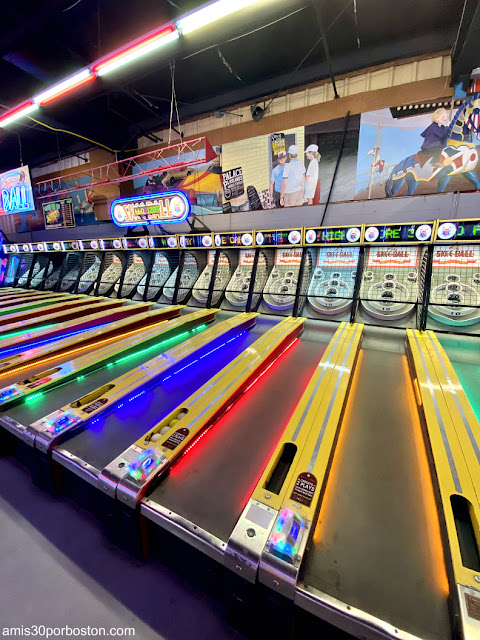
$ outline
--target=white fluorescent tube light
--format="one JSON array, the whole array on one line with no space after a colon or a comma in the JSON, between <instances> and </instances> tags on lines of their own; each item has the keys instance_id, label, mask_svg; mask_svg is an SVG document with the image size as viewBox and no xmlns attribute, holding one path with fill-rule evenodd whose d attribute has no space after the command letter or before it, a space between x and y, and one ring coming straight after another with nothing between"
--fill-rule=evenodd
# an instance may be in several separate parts
<instances>
[{"instance_id":1,"label":"white fluorescent tube light","mask_svg":"<svg viewBox=\"0 0 480 640\"><path fill-rule=\"evenodd\" d=\"M177 22L177 27L184 35L224 17L255 3L260 0L219 0L185 17Z\"/></svg>"},{"instance_id":2,"label":"white fluorescent tube light","mask_svg":"<svg viewBox=\"0 0 480 640\"><path fill-rule=\"evenodd\" d=\"M147 54L152 52L161 47L179 38L179 33L175 30L168 34L153 38L142 45L132 47L132 51L125 54L120 54L114 57L111 62L101 62L93 68L97 76L102 76L123 66Z\"/></svg>"},{"instance_id":3,"label":"white fluorescent tube light","mask_svg":"<svg viewBox=\"0 0 480 640\"><path fill-rule=\"evenodd\" d=\"M10 116L0 120L0 128L7 126L17 120L29 114L38 108L38 104L31 104L20 110L15 112Z\"/></svg>"},{"instance_id":4,"label":"white fluorescent tube light","mask_svg":"<svg viewBox=\"0 0 480 640\"><path fill-rule=\"evenodd\" d=\"M90 69L85 69L80 72L46 90L37 96L33 98L34 102L38 104L42 104L50 101L56 97L63 95L79 85L83 84L85 82L93 75Z\"/></svg>"}]
</instances>

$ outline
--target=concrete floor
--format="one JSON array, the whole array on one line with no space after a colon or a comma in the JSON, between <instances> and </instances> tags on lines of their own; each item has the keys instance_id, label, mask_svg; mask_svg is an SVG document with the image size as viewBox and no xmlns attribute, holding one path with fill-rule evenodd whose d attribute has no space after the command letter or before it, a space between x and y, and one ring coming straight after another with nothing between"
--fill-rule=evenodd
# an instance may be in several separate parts
<instances>
[{"instance_id":1,"label":"concrete floor","mask_svg":"<svg viewBox=\"0 0 480 640\"><path fill-rule=\"evenodd\" d=\"M73 502L63 498L55 499L33 485L28 471L11 457L0 458L0 637L4 628L35 625L51 627L104 627L108 630L113 627L134 627L136 637L145 640L204 640L243 640L243 636L228 625L220 605L197 590L175 573L153 560L143 564L106 540L97 521Z\"/></svg>"}]
</instances>

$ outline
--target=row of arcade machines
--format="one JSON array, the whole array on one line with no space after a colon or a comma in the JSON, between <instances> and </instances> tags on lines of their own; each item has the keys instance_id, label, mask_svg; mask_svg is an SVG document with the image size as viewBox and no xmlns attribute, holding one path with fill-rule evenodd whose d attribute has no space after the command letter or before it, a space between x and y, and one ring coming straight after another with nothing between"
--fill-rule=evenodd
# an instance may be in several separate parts
<instances>
[{"instance_id":1,"label":"row of arcade machines","mask_svg":"<svg viewBox=\"0 0 480 640\"><path fill-rule=\"evenodd\" d=\"M308 317L346 320L358 300L361 315L392 324L411 316L419 303L427 307L432 328L473 327L480 321L480 259L476 247L465 250L457 243L469 237L475 239L475 224L471 221L438 223L435 233L435 245L429 253L426 249L434 238L433 224L413 224L265 231L249 233L110 239L6 245L7 257L3 277L3 285L157 302L161 304L187 303L193 306L219 306L231 310L258 309L264 313L298 314L301 309ZM451 241L456 248L454 256L448 245ZM424 300L426 277L429 297Z\"/></svg>"},{"instance_id":2,"label":"row of arcade machines","mask_svg":"<svg viewBox=\"0 0 480 640\"><path fill-rule=\"evenodd\" d=\"M478 421L478 289L479 279L478 220L426 223L102 240L7 247L0 301L3 332L0 341L0 422L3 450L14 450L30 467L38 483L73 493L104 520L112 536L156 553L169 563L194 565L202 583L233 595L230 605L250 633L253 629L288 637L302 610L310 615L301 621L312 634L318 620L327 620L358 638L476 638L480 636L480 559L478 525L480 514L480 433ZM85 278L95 259L99 270ZM156 265L166 267L159 280Z\"/></svg>"}]
</instances>

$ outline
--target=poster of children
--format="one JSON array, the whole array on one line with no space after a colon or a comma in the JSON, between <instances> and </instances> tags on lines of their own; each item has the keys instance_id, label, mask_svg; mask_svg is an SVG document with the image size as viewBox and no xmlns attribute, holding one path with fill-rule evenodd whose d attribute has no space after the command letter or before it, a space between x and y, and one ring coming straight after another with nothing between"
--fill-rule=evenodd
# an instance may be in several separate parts
<instances>
[{"instance_id":1,"label":"poster of children","mask_svg":"<svg viewBox=\"0 0 480 640\"><path fill-rule=\"evenodd\" d=\"M342 140L344 122L342 118L337 120L315 124L230 143L223 145L222 154L222 166L224 173L241 168L245 190L227 203L228 209L234 212L273 208L292 207L317 204L326 201L338 158ZM337 172L334 193L339 199L346 200L353 198L355 178L359 122L359 116L353 116L346 134L342 157Z\"/></svg>"},{"instance_id":2,"label":"poster of children","mask_svg":"<svg viewBox=\"0 0 480 640\"><path fill-rule=\"evenodd\" d=\"M455 105L451 112L447 101L434 103L429 113L404 117L405 111L399 108L385 109L362 114L358 150L355 199L363 199L439 193L450 191L465 191L480 188L477 145L480 120L475 115L480 107L480 100L473 97Z\"/></svg>"}]
</instances>

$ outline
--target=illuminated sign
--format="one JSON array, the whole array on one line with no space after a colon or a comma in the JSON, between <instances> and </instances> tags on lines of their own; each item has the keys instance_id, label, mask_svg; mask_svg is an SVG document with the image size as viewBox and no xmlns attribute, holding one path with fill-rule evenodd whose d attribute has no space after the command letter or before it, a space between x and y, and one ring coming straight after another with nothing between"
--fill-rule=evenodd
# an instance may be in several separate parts
<instances>
[{"instance_id":1,"label":"illuminated sign","mask_svg":"<svg viewBox=\"0 0 480 640\"><path fill-rule=\"evenodd\" d=\"M80 247L83 250L98 250L99 248L99 241L95 239L91 239L93 240L83 240L79 241Z\"/></svg>"},{"instance_id":2,"label":"illuminated sign","mask_svg":"<svg viewBox=\"0 0 480 640\"><path fill-rule=\"evenodd\" d=\"M361 241L361 227L347 227L315 228L307 229L305 235L305 242L309 245L329 245L352 244L359 244Z\"/></svg>"},{"instance_id":3,"label":"illuminated sign","mask_svg":"<svg viewBox=\"0 0 480 640\"><path fill-rule=\"evenodd\" d=\"M480 220L457 220L453 221L440 222L436 234L436 241L442 242L461 241L459 242L474 241L480 241Z\"/></svg>"},{"instance_id":4,"label":"illuminated sign","mask_svg":"<svg viewBox=\"0 0 480 640\"><path fill-rule=\"evenodd\" d=\"M177 247L177 237L174 235L170 236L154 236L148 238L148 243L151 249L152 248L169 249L173 249Z\"/></svg>"},{"instance_id":5,"label":"illuminated sign","mask_svg":"<svg viewBox=\"0 0 480 640\"><path fill-rule=\"evenodd\" d=\"M61 244L62 250L67 251L75 251L79 249L79 241L62 241Z\"/></svg>"},{"instance_id":6,"label":"illuminated sign","mask_svg":"<svg viewBox=\"0 0 480 640\"><path fill-rule=\"evenodd\" d=\"M33 211L35 208L29 170L28 166L24 166L7 172L0 175L0 213L11 214L15 213Z\"/></svg>"},{"instance_id":7,"label":"illuminated sign","mask_svg":"<svg viewBox=\"0 0 480 640\"><path fill-rule=\"evenodd\" d=\"M433 223L406 223L402 224L379 225L369 226L365 228L364 239L367 244L378 243L420 243L430 241L433 230Z\"/></svg>"},{"instance_id":8,"label":"illuminated sign","mask_svg":"<svg viewBox=\"0 0 480 640\"><path fill-rule=\"evenodd\" d=\"M122 247L122 242L120 238L116 238L114 239L100 239L100 247L104 250L110 250L121 249Z\"/></svg>"},{"instance_id":9,"label":"illuminated sign","mask_svg":"<svg viewBox=\"0 0 480 640\"><path fill-rule=\"evenodd\" d=\"M216 247L249 247L253 245L253 233L249 232L242 232L238 233L223 233L215 234L214 238L214 242Z\"/></svg>"},{"instance_id":10,"label":"illuminated sign","mask_svg":"<svg viewBox=\"0 0 480 640\"><path fill-rule=\"evenodd\" d=\"M73 200L71 197L47 203L43 203L42 206L45 222L45 228L48 229L74 227L75 223Z\"/></svg>"},{"instance_id":11,"label":"illuminated sign","mask_svg":"<svg viewBox=\"0 0 480 640\"><path fill-rule=\"evenodd\" d=\"M302 238L302 229L288 229L286 230L277 230L255 231L255 242L256 246L289 246L301 244Z\"/></svg>"},{"instance_id":12,"label":"illuminated sign","mask_svg":"<svg viewBox=\"0 0 480 640\"><path fill-rule=\"evenodd\" d=\"M189 234L191 235L180 236L179 239L180 247L189 249L202 248L208 248L212 247L213 243L212 234Z\"/></svg>"},{"instance_id":13,"label":"illuminated sign","mask_svg":"<svg viewBox=\"0 0 480 640\"><path fill-rule=\"evenodd\" d=\"M172 191L168 192L114 200L111 205L111 217L113 222L119 226L123 227L128 226L158 224L176 223L184 221L188 216L190 212L190 204L185 194L179 191Z\"/></svg>"}]
</instances>

